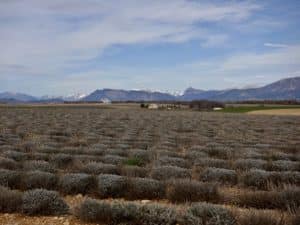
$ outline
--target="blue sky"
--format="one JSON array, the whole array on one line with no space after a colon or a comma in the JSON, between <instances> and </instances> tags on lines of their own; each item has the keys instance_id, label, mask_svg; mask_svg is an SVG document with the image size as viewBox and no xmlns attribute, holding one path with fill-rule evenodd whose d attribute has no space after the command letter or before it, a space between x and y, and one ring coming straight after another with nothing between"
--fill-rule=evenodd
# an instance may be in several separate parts
<instances>
[{"instance_id":1,"label":"blue sky","mask_svg":"<svg viewBox=\"0 0 300 225\"><path fill-rule=\"evenodd\" d=\"M88 93L96 89L105 88L141 89L181 91L190 86L201 89L224 89L236 87L255 87L287 77L300 76L300 0L239 1L157 0L63 0L1 0L0 7L0 91L24 92L35 95L64 95L72 93Z\"/></svg>"}]
</instances>

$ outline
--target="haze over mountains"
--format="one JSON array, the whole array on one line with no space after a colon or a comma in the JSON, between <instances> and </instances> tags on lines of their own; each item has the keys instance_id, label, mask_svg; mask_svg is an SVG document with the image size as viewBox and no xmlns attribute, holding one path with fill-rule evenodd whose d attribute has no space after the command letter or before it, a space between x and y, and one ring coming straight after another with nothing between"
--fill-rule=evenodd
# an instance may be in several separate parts
<instances>
[{"instance_id":1,"label":"haze over mountains","mask_svg":"<svg viewBox=\"0 0 300 225\"><path fill-rule=\"evenodd\" d=\"M182 101L201 100L232 101L257 100L284 100L293 99L300 100L300 77L293 77L280 80L276 82L257 88L238 89L218 90L203 90L192 88L187 88L182 95L178 95L162 92L155 91L133 90L111 89L106 89L96 90L88 95L83 95L79 94L71 96L61 97L52 97L50 96L36 97L21 93L16 93L6 92L0 93L0 102L10 102L14 103L21 102L52 102L75 101L101 101L105 100L114 101L173 101L178 100Z\"/></svg>"}]
</instances>

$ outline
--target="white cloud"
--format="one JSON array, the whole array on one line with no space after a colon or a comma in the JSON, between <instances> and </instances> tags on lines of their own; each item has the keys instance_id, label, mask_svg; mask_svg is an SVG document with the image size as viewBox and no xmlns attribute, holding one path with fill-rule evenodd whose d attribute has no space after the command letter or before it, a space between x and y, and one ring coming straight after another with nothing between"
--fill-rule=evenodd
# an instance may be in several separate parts
<instances>
[{"instance_id":1,"label":"white cloud","mask_svg":"<svg viewBox=\"0 0 300 225\"><path fill-rule=\"evenodd\" d=\"M69 0L65 1L55 0L29 0L25 1L0 1L0 27L1 31L0 40L0 70L14 70L11 66L17 64L27 68L25 72L39 74L62 73L65 68L99 56L106 48L116 45L143 43L172 42L183 42L193 39L199 39L203 46L210 47L222 44L228 37L224 34L216 34L198 24L204 22L213 23L236 22L246 19L256 10L260 9L259 5L247 2L221 3L217 4L201 1L177 0L167 1L155 0L151 1L143 0L113 0L109 1L103 0Z\"/></svg>"},{"instance_id":2,"label":"white cloud","mask_svg":"<svg viewBox=\"0 0 300 225\"><path fill-rule=\"evenodd\" d=\"M288 45L276 43L272 43L266 42L268 43L264 43L264 46L268 47L279 48L284 48L288 47Z\"/></svg>"},{"instance_id":3,"label":"white cloud","mask_svg":"<svg viewBox=\"0 0 300 225\"><path fill-rule=\"evenodd\" d=\"M214 47L223 46L224 44L229 38L227 35L223 35L219 34L220 35L214 35L208 36L206 40L200 45L203 47Z\"/></svg>"},{"instance_id":4,"label":"white cloud","mask_svg":"<svg viewBox=\"0 0 300 225\"><path fill-rule=\"evenodd\" d=\"M300 72L300 45L291 45L286 48L279 48L271 49L267 52L252 52L233 54L235 55L229 54L223 57L213 58L177 66L161 72L160 75L169 74L173 77L182 78L182 74L184 74L184 81L180 82L192 81L192 84L185 84L182 86L191 86L203 89L222 89L231 87L243 87L249 84L254 84L263 85L287 77L299 76Z\"/></svg>"},{"instance_id":5,"label":"white cloud","mask_svg":"<svg viewBox=\"0 0 300 225\"><path fill-rule=\"evenodd\" d=\"M203 89L218 89L244 87L250 84L261 85L269 83L285 77L299 76L300 66L300 45L290 46L287 48L271 49L274 51L260 53L250 52L224 56L226 57L213 58L203 61L178 65L171 65L167 68L155 68L140 70L136 68L120 67L122 68L110 68L105 71L94 71L90 72L93 80L97 81L95 86L103 85L101 81L102 76L107 76L105 80L108 87L121 88L125 86L129 88L139 88L143 89L148 88L153 89L162 88L172 85L173 90L178 90L190 86ZM81 72L80 76L75 75L78 82L86 82L87 75ZM115 80L114 74L122 74ZM120 81L122 82L114 82L114 80Z\"/></svg>"},{"instance_id":6,"label":"white cloud","mask_svg":"<svg viewBox=\"0 0 300 225\"><path fill-rule=\"evenodd\" d=\"M266 82L292 74L299 74L300 68L300 45L293 46L270 42L264 43L264 52L238 51L234 54L222 52L218 58L209 58L205 61L180 65L167 65L163 68L147 68L137 69L125 67L121 68L111 67L107 70L95 68L88 68L80 69L90 60L100 56L107 49L114 46L139 44L172 43L180 43L192 40L197 40L200 46L206 48L219 47L232 40L230 34L225 31L227 27L233 28L237 35L247 32L267 31L284 25L272 19L264 20L252 15L262 7L252 1L216 1L212 3L208 1L174 0L170 1L160 0L65 0L37 0L17 1L0 1L0 88L2 80L12 87L18 82L18 88L23 84L17 76L23 76L25 87L30 88L29 80L41 88L45 94L56 88L62 94L68 89L73 89L66 92L88 92L101 87L154 89L159 88L164 89L169 86L174 89L180 89L191 85L201 88L224 88L229 81L236 80L235 86L242 85L248 82L253 84L260 80ZM216 80L221 80L226 77L227 81L217 83ZM217 31L220 27L225 29Z\"/></svg>"},{"instance_id":7,"label":"white cloud","mask_svg":"<svg viewBox=\"0 0 300 225\"><path fill-rule=\"evenodd\" d=\"M238 24L235 25L234 28L241 32L246 33L258 33L256 32L264 33L269 32L275 29L281 29L287 26L287 22L276 19L275 19L272 17L264 17L262 18L255 18L252 20L247 20L246 22Z\"/></svg>"},{"instance_id":8,"label":"white cloud","mask_svg":"<svg viewBox=\"0 0 300 225\"><path fill-rule=\"evenodd\" d=\"M222 64L221 69L229 71L230 70L240 70L244 69L247 70L260 69L270 67L274 68L279 67L277 68L288 66L300 66L300 45L293 46L289 46L285 48L280 48L271 52L257 53L246 53L234 55L226 59Z\"/></svg>"}]
</instances>

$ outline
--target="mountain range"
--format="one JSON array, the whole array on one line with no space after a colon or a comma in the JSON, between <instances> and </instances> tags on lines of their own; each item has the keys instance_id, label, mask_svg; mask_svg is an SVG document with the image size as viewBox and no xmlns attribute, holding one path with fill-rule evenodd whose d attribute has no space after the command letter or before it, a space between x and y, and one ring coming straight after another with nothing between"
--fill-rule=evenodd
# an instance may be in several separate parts
<instances>
[{"instance_id":1,"label":"mountain range","mask_svg":"<svg viewBox=\"0 0 300 225\"><path fill-rule=\"evenodd\" d=\"M166 93L159 92L155 92L140 90L130 90L110 89L104 89L100 90L97 90L93 92L87 96L82 99L82 100L87 101L98 101L102 99L108 99L111 101L153 101L162 100L169 101L176 100L176 96Z\"/></svg>"},{"instance_id":2,"label":"mountain range","mask_svg":"<svg viewBox=\"0 0 300 225\"><path fill-rule=\"evenodd\" d=\"M54 97L56 96L50 96L36 97L21 93L16 93L6 92L0 93L0 102L9 102L13 103L24 102L43 102L48 103L53 102L76 101L131 101L182 101L203 100L228 101L260 100L300 100L300 77L293 77L280 80L276 82L257 88L234 89L222 90L206 90L196 89L191 87L186 89L182 95L156 91L134 90L110 89L99 89L87 95L78 94L64 97L62 96Z\"/></svg>"},{"instance_id":3,"label":"mountain range","mask_svg":"<svg viewBox=\"0 0 300 225\"><path fill-rule=\"evenodd\" d=\"M286 100L295 99L300 100L300 77L294 77L290 78L283 79L273 83L257 88L238 89L220 90L213 90L205 91L192 88L188 88L181 97L182 100L191 100L202 99L222 101L233 101L256 100Z\"/></svg>"}]
</instances>

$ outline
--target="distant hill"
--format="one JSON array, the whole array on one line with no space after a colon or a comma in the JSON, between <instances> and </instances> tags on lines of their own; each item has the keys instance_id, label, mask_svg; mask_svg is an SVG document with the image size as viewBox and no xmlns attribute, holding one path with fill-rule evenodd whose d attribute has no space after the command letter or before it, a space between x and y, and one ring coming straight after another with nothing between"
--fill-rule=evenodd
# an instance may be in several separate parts
<instances>
[{"instance_id":1,"label":"distant hill","mask_svg":"<svg viewBox=\"0 0 300 225\"><path fill-rule=\"evenodd\" d=\"M37 100L37 98L26 94L20 93L7 92L3 92L1 93L0 94L0 99L4 100L15 101L19 101L24 102L33 101Z\"/></svg>"},{"instance_id":2,"label":"distant hill","mask_svg":"<svg viewBox=\"0 0 300 225\"><path fill-rule=\"evenodd\" d=\"M180 95L161 92L157 91L133 90L111 89L105 89L97 90L88 95L77 94L77 95L62 97L54 97L44 96L40 98L21 93L16 93L6 92L0 93L0 102L16 103L21 102L34 102L45 103L69 101L103 101L101 100L110 101L181 101L204 100L227 101L263 100L300 100L300 77L296 77L292 78L288 78L257 88L238 89L218 90L203 90L191 88L186 89L184 93Z\"/></svg>"},{"instance_id":3,"label":"distant hill","mask_svg":"<svg viewBox=\"0 0 300 225\"><path fill-rule=\"evenodd\" d=\"M201 99L209 99L218 94L222 92L223 91L213 90L208 90L208 91L197 89L191 87L187 89L186 89L183 95L179 96L180 100L185 100L187 101Z\"/></svg>"},{"instance_id":4,"label":"distant hill","mask_svg":"<svg viewBox=\"0 0 300 225\"><path fill-rule=\"evenodd\" d=\"M141 91L129 90L107 89L97 90L83 98L80 100L87 101L99 101L102 99L108 99L112 101L139 101L143 100L145 101L182 100L186 101L197 100L203 100L230 101L258 100L275 100L300 99L300 77L291 78L283 79L265 86L258 88L239 89L219 90L202 90L191 88L186 89L183 95L177 96L166 93L158 92Z\"/></svg>"},{"instance_id":5,"label":"distant hill","mask_svg":"<svg viewBox=\"0 0 300 225\"><path fill-rule=\"evenodd\" d=\"M107 99L111 101L167 101L176 100L175 96L170 94L158 92L154 92L139 90L135 90L107 89L103 89L101 90L97 90L82 99L84 101L99 101L102 99Z\"/></svg>"},{"instance_id":6,"label":"distant hill","mask_svg":"<svg viewBox=\"0 0 300 225\"><path fill-rule=\"evenodd\" d=\"M0 93L0 102L5 103L61 103L65 101L80 101L82 98L86 96L87 95L81 94L70 95L63 97L65 96L48 96L48 95L40 97L36 97L22 93L5 92L1 92L3 93Z\"/></svg>"},{"instance_id":7,"label":"distant hill","mask_svg":"<svg viewBox=\"0 0 300 225\"><path fill-rule=\"evenodd\" d=\"M240 89L218 90L213 90L205 91L192 88L188 88L180 98L183 100L197 100L204 99L208 100L229 101L257 100L279 100L296 99L300 100L300 77L296 77L292 78L286 78L259 88Z\"/></svg>"}]
</instances>

